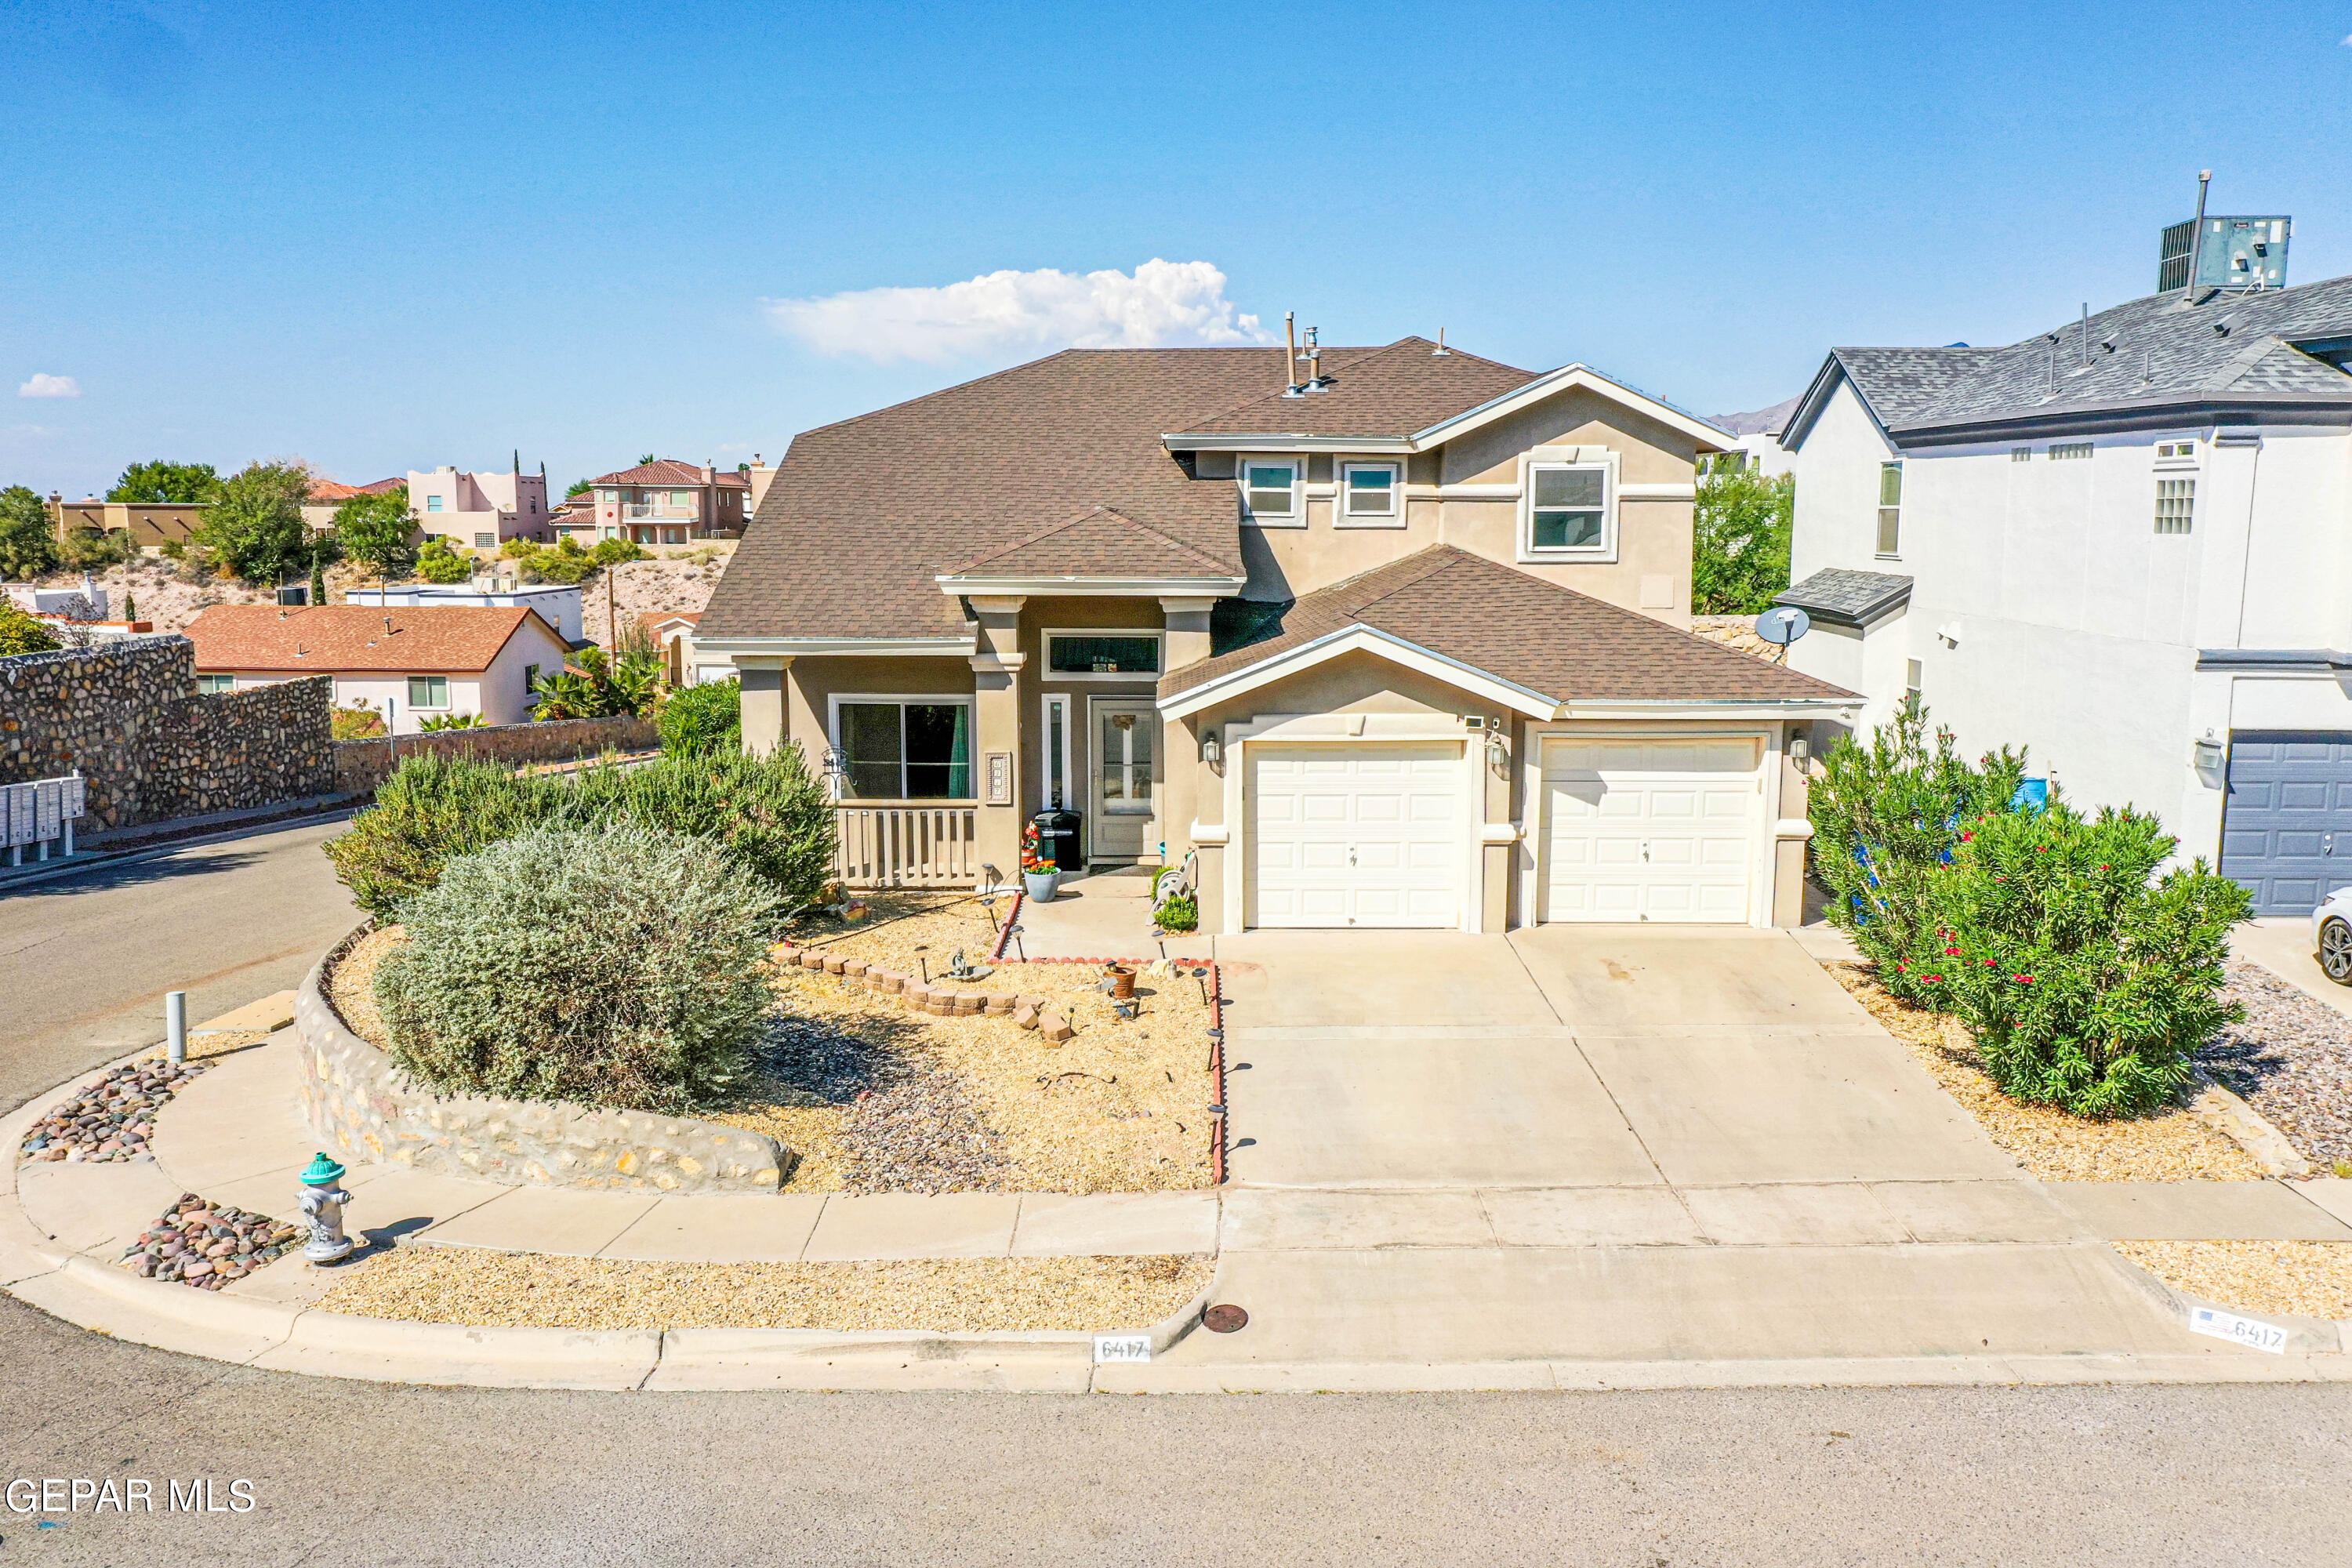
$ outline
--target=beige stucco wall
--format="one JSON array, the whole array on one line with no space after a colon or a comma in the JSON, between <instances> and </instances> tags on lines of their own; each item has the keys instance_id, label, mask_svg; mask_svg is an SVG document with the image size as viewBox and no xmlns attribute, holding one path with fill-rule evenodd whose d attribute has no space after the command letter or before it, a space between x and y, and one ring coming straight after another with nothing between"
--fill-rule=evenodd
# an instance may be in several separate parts
<instances>
[{"instance_id":1,"label":"beige stucco wall","mask_svg":"<svg viewBox=\"0 0 2352 1568\"><path fill-rule=\"evenodd\" d=\"M794 658L785 673L785 737L800 742L812 763L819 763L833 742L829 729L830 698L836 696L973 696L975 680L968 659L961 658L878 656L803 656Z\"/></svg>"}]
</instances>

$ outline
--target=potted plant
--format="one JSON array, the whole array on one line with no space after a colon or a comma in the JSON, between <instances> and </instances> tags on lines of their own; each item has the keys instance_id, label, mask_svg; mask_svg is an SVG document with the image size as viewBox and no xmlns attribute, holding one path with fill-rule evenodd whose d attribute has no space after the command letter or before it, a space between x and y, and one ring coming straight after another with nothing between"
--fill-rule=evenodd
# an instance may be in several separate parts
<instances>
[{"instance_id":1,"label":"potted plant","mask_svg":"<svg viewBox=\"0 0 2352 1568\"><path fill-rule=\"evenodd\" d=\"M1022 855L1022 871L1026 897L1039 902L1052 902L1057 893L1060 872L1056 863L1040 855L1041 838L1039 828L1034 823L1024 829Z\"/></svg>"}]
</instances>

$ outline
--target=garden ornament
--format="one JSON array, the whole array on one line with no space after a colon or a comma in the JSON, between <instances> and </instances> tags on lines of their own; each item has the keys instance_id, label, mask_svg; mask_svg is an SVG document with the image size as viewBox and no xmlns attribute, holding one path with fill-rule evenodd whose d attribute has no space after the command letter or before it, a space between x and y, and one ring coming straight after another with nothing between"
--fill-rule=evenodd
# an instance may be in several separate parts
<instances>
[{"instance_id":1,"label":"garden ornament","mask_svg":"<svg viewBox=\"0 0 2352 1568\"><path fill-rule=\"evenodd\" d=\"M312 1234L303 1251L304 1258L316 1264L343 1259L353 1250L354 1243L343 1234L341 1213L351 1195L335 1185L346 1169L320 1151L299 1174L303 1188L299 1201L300 1210Z\"/></svg>"}]
</instances>

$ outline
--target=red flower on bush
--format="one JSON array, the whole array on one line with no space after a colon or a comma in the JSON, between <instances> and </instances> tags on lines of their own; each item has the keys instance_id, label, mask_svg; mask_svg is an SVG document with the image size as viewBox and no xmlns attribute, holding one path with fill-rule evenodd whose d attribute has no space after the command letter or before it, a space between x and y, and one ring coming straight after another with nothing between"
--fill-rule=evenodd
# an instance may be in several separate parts
<instances>
[{"instance_id":1,"label":"red flower on bush","mask_svg":"<svg viewBox=\"0 0 2352 1568\"><path fill-rule=\"evenodd\" d=\"M1945 950L1947 956L1958 955L1961 950L1956 946L1948 946Z\"/></svg>"},{"instance_id":2,"label":"red flower on bush","mask_svg":"<svg viewBox=\"0 0 2352 1568\"><path fill-rule=\"evenodd\" d=\"M2012 977L2018 984L2030 984L2034 983L2034 978L2032 974L2019 973Z\"/></svg>"}]
</instances>

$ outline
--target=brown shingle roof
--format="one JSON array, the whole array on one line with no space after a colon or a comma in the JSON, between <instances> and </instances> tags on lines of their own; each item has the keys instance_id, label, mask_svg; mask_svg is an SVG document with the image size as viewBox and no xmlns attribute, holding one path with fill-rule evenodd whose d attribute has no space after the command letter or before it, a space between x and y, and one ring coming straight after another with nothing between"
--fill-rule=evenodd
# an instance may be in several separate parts
<instances>
[{"instance_id":1,"label":"brown shingle roof","mask_svg":"<svg viewBox=\"0 0 2352 1568\"><path fill-rule=\"evenodd\" d=\"M1160 697L1172 697L1355 625L1372 627L1558 701L1766 701L1851 697L1850 692L1785 668L1761 662L1630 610L1567 589L1452 546L1437 545L1304 596L1284 613L1276 637L1170 672L1158 683Z\"/></svg>"},{"instance_id":2,"label":"brown shingle roof","mask_svg":"<svg viewBox=\"0 0 2352 1568\"><path fill-rule=\"evenodd\" d=\"M790 637L903 638L962 635L962 612L934 578L984 561L995 575L1007 560L1030 575L1135 574L1151 560L1180 562L1176 575L1243 575L1237 498L1230 479L1200 480L1160 439L1272 399L1298 422L1383 420L1402 433L1465 411L1530 378L1468 354L1432 359L1427 342L1411 338L1383 349L1326 349L1336 390L1307 399L1278 399L1289 377L1283 348L1072 350L795 437L709 606L701 632L711 638ZM1124 531L1097 516L1097 510L1135 526Z\"/></svg>"},{"instance_id":3,"label":"brown shingle roof","mask_svg":"<svg viewBox=\"0 0 2352 1568\"><path fill-rule=\"evenodd\" d=\"M1292 398L1277 389L1183 428L1183 433L1406 437L1503 395L1538 378L1531 373L1452 349L1440 357L1429 340L1409 337L1377 350L1325 350L1323 361L1329 389Z\"/></svg>"},{"instance_id":4,"label":"brown shingle roof","mask_svg":"<svg viewBox=\"0 0 2352 1568\"><path fill-rule=\"evenodd\" d=\"M595 484L699 486L705 482L701 477L703 466L675 459L658 459L654 462L599 476L592 482ZM749 488L749 476L730 469L714 469L713 483L720 487Z\"/></svg>"},{"instance_id":5,"label":"brown shingle roof","mask_svg":"<svg viewBox=\"0 0 2352 1568\"><path fill-rule=\"evenodd\" d=\"M323 605L285 610L268 605L219 605L205 610L184 633L195 644L194 664L198 671L478 673L487 668L526 622L536 623L559 647L564 640L531 610L523 607L423 606L382 610L371 605Z\"/></svg>"}]
</instances>

